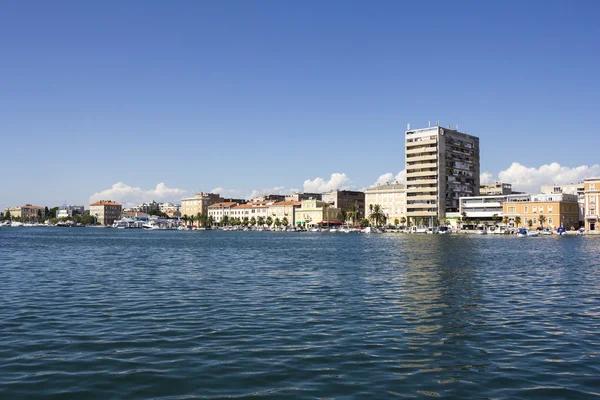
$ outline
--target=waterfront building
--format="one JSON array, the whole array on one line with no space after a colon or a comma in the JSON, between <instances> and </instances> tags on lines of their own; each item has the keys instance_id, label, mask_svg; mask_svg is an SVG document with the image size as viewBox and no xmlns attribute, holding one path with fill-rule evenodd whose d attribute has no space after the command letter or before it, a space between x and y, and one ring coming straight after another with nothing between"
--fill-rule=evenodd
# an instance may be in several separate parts
<instances>
[{"instance_id":1,"label":"waterfront building","mask_svg":"<svg viewBox=\"0 0 600 400\"><path fill-rule=\"evenodd\" d=\"M580 183L563 184L545 185L541 187L541 193L546 194L554 194L563 193L570 194L578 196L579 216L580 225L584 225L585 207L585 195L584 182L578 182Z\"/></svg>"},{"instance_id":2,"label":"waterfront building","mask_svg":"<svg viewBox=\"0 0 600 400\"><path fill-rule=\"evenodd\" d=\"M456 130L437 126L427 128L413 130L409 129L405 132L406 148L406 214L408 219L415 223L435 224L439 218L445 218L447 213L457 213L460 207L459 198L479 195L480 187L480 153L479 138Z\"/></svg>"},{"instance_id":3,"label":"waterfront building","mask_svg":"<svg viewBox=\"0 0 600 400\"><path fill-rule=\"evenodd\" d=\"M286 196L285 195L273 194L264 194L256 197L251 200L251 202L260 202L271 201L275 202L280 201L284 201Z\"/></svg>"},{"instance_id":4,"label":"waterfront building","mask_svg":"<svg viewBox=\"0 0 600 400\"><path fill-rule=\"evenodd\" d=\"M131 208L132 211L136 211L145 213L158 212L160 208L160 204L153 200L150 202L146 203L146 202L139 204L134 207Z\"/></svg>"},{"instance_id":5,"label":"waterfront building","mask_svg":"<svg viewBox=\"0 0 600 400\"><path fill-rule=\"evenodd\" d=\"M218 194L210 193L204 193L202 192L190 197L186 197L181 199L181 205L180 212L182 216L195 216L199 213L204 214L208 214L208 207L213 204L223 201Z\"/></svg>"},{"instance_id":6,"label":"waterfront building","mask_svg":"<svg viewBox=\"0 0 600 400\"><path fill-rule=\"evenodd\" d=\"M338 221L337 217L340 210L339 208L333 207L327 202L314 199L302 200L300 207L295 208L295 225L300 226L322 225L333 224L341 224L343 221Z\"/></svg>"},{"instance_id":7,"label":"waterfront building","mask_svg":"<svg viewBox=\"0 0 600 400\"><path fill-rule=\"evenodd\" d=\"M360 191L338 190L333 190L322 194L322 201L327 203L334 208L340 209L346 211L350 211L352 206L356 206L358 210L357 220L365 217L365 193Z\"/></svg>"},{"instance_id":8,"label":"waterfront building","mask_svg":"<svg viewBox=\"0 0 600 400\"><path fill-rule=\"evenodd\" d=\"M75 215L82 215L85 213L84 206L71 205L67 205L65 204L61 206L60 206L56 213L56 218L71 218Z\"/></svg>"},{"instance_id":9,"label":"waterfront building","mask_svg":"<svg viewBox=\"0 0 600 400\"><path fill-rule=\"evenodd\" d=\"M585 211L584 212L585 229L589 232L596 233L600 232L600 228L598 225L598 204L600 204L600 178L590 178L584 180Z\"/></svg>"},{"instance_id":10,"label":"waterfront building","mask_svg":"<svg viewBox=\"0 0 600 400\"><path fill-rule=\"evenodd\" d=\"M292 201L299 202L303 200L307 200L311 199L322 200L322 195L323 194L319 193L297 192L296 193L289 195L285 196L285 201Z\"/></svg>"},{"instance_id":11,"label":"waterfront building","mask_svg":"<svg viewBox=\"0 0 600 400\"><path fill-rule=\"evenodd\" d=\"M23 206L9 207L5 208L4 212L5 216L8 211L12 219L16 218L20 218L25 221L43 219L45 218L45 210L43 207L27 204Z\"/></svg>"},{"instance_id":12,"label":"waterfront building","mask_svg":"<svg viewBox=\"0 0 600 400\"><path fill-rule=\"evenodd\" d=\"M110 200L101 200L94 203L90 204L90 215L96 217L96 223L103 226L111 226L114 222L120 218L122 210L122 205Z\"/></svg>"},{"instance_id":13,"label":"waterfront building","mask_svg":"<svg viewBox=\"0 0 600 400\"><path fill-rule=\"evenodd\" d=\"M301 201L280 201L282 202L277 202L269 206L268 214L274 222L278 218L281 222L285 217L288 222L288 226L295 226L295 212L301 205Z\"/></svg>"},{"instance_id":14,"label":"waterfront building","mask_svg":"<svg viewBox=\"0 0 600 400\"><path fill-rule=\"evenodd\" d=\"M266 220L268 216L268 212L269 206L275 202L270 201L268 202L254 202L243 204L239 204L231 208L229 212L229 217L240 218L238 219L242 220L246 217L250 220L253 216L256 220L260 217Z\"/></svg>"},{"instance_id":15,"label":"waterfront building","mask_svg":"<svg viewBox=\"0 0 600 400\"><path fill-rule=\"evenodd\" d=\"M527 201L518 197L509 197L507 202L503 203L503 215L509 218L509 227L529 227L528 221L532 220L532 228L535 229L542 226L554 229L562 226L567 229L575 228L579 228L579 209L576 195L562 193L558 194L542 194L534 195ZM521 219L521 223L517 226L515 220L518 215ZM545 222L539 220L543 214Z\"/></svg>"},{"instance_id":16,"label":"waterfront building","mask_svg":"<svg viewBox=\"0 0 600 400\"><path fill-rule=\"evenodd\" d=\"M168 216L166 217L172 219L181 217L180 211L178 210L167 209L164 213Z\"/></svg>"},{"instance_id":17,"label":"waterfront building","mask_svg":"<svg viewBox=\"0 0 600 400\"><path fill-rule=\"evenodd\" d=\"M507 183L499 182L488 184L481 184L479 193L481 196L504 195L508 195L513 194L512 185Z\"/></svg>"},{"instance_id":18,"label":"waterfront building","mask_svg":"<svg viewBox=\"0 0 600 400\"><path fill-rule=\"evenodd\" d=\"M401 224L402 218L406 218L406 208L405 185L397 182L391 183L393 184L388 183L384 185L379 185L365 190L365 211L368 217L371 205L380 205L389 225L395 224L396 218Z\"/></svg>"},{"instance_id":19,"label":"waterfront building","mask_svg":"<svg viewBox=\"0 0 600 400\"><path fill-rule=\"evenodd\" d=\"M121 215L121 219L124 218L128 218L141 221L148 221L149 219L149 214L145 213L146 212L132 211L122 211Z\"/></svg>"},{"instance_id":20,"label":"waterfront building","mask_svg":"<svg viewBox=\"0 0 600 400\"><path fill-rule=\"evenodd\" d=\"M219 202L208 206L208 215L213 218L213 222L220 225L223 217L227 216L228 218L232 216L230 211L235 207L240 204L236 202Z\"/></svg>"},{"instance_id":21,"label":"waterfront building","mask_svg":"<svg viewBox=\"0 0 600 400\"><path fill-rule=\"evenodd\" d=\"M481 196L467 197L461 197L459 200L460 205L459 214L455 217L460 218L466 218L471 221L476 221L480 223L488 222L490 225L494 223L494 215L498 218L503 217L504 213L503 207L505 203L509 201L516 202L527 202L531 200L531 196L523 194L510 194L506 195ZM446 218L451 215L449 212Z\"/></svg>"}]
</instances>

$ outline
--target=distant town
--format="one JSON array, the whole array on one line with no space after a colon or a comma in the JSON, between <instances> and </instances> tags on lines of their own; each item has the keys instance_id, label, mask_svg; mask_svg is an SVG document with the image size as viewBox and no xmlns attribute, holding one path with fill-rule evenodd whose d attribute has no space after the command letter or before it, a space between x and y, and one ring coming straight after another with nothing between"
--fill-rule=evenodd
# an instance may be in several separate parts
<instances>
[{"instance_id":1,"label":"distant town","mask_svg":"<svg viewBox=\"0 0 600 400\"><path fill-rule=\"evenodd\" d=\"M505 232L519 228L554 231L558 230L597 233L597 205L600 200L600 178L590 177L581 182L566 184L546 183L538 193L513 192L511 182L497 182L490 184L480 184L480 145L478 137L453 129L437 126L411 130L409 125L405 133L406 181L381 184L363 191L335 190L324 193L265 194L249 200L226 198L214 193L200 193L182 198L180 205L168 202L160 203L150 200L129 209L110 199L93 202L87 209L82 205L63 205L50 208L29 204L5 208L1 216L4 225L21 226L88 226L155 229L224 229L329 230L379 228L410 232L469 231L482 233Z\"/></svg>"}]
</instances>

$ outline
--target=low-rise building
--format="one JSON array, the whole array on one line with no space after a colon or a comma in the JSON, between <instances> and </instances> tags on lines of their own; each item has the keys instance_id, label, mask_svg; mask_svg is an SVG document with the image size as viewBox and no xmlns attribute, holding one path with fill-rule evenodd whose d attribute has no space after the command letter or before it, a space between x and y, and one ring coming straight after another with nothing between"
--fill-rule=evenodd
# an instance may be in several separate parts
<instances>
[{"instance_id":1,"label":"low-rise building","mask_svg":"<svg viewBox=\"0 0 600 400\"><path fill-rule=\"evenodd\" d=\"M562 226L567 229L575 229L579 227L579 209L576 195L562 194L540 194L532 196L528 202L517 198L513 199L509 198L503 205L503 215L509 219L509 226L514 227L529 227L529 221L531 221L531 227L535 229L542 226L554 229ZM516 224L516 217L520 217L521 221L520 224Z\"/></svg>"},{"instance_id":2,"label":"low-rise building","mask_svg":"<svg viewBox=\"0 0 600 400\"><path fill-rule=\"evenodd\" d=\"M368 215L371 206L380 205L382 210L386 217L387 224L395 224L395 219L402 223L403 218L406 219L406 207L405 186L397 182L391 184L379 185L375 187L365 190L365 211Z\"/></svg>"},{"instance_id":3,"label":"low-rise building","mask_svg":"<svg viewBox=\"0 0 600 400\"><path fill-rule=\"evenodd\" d=\"M116 220L120 219L121 214L122 210L122 205L113 201L109 200L101 200L94 203L90 204L90 215L95 217L97 224L104 226L111 226L114 222Z\"/></svg>"},{"instance_id":4,"label":"low-rise building","mask_svg":"<svg viewBox=\"0 0 600 400\"><path fill-rule=\"evenodd\" d=\"M219 202L208 206L208 215L213 218L214 223L220 225L224 217L227 216L229 219L231 216L231 212L233 208L239 205L237 202Z\"/></svg>"},{"instance_id":5,"label":"low-rise building","mask_svg":"<svg viewBox=\"0 0 600 400\"><path fill-rule=\"evenodd\" d=\"M344 221L338 221L339 208L333 207L327 202L313 199L303 200L299 208L295 208L295 225L300 226L326 225L335 224L340 224Z\"/></svg>"},{"instance_id":6,"label":"low-rise building","mask_svg":"<svg viewBox=\"0 0 600 400\"><path fill-rule=\"evenodd\" d=\"M472 221L477 221L481 223L495 223L494 218L502 218L504 214L503 206L507 201L518 202L527 202L531 200L531 195L494 195L492 196L485 196L463 197L459 199L460 209L459 217L465 218L465 217Z\"/></svg>"},{"instance_id":7,"label":"low-rise building","mask_svg":"<svg viewBox=\"0 0 600 400\"><path fill-rule=\"evenodd\" d=\"M280 201L284 201L286 196L285 195L273 194L262 194L252 199L251 202L258 202L273 201L275 202Z\"/></svg>"},{"instance_id":8,"label":"low-rise building","mask_svg":"<svg viewBox=\"0 0 600 400\"><path fill-rule=\"evenodd\" d=\"M357 220L365 217L365 193L360 191L338 190L334 190L329 192L323 193L322 197L322 201L327 203L334 208L340 209L346 211L351 211L352 206L355 206L358 210Z\"/></svg>"},{"instance_id":9,"label":"low-rise building","mask_svg":"<svg viewBox=\"0 0 600 400\"><path fill-rule=\"evenodd\" d=\"M251 202L253 203L239 204L231 208L229 212L229 217L240 218L238 219L242 220L247 217L249 221L254 217L256 221L261 216L265 221L268 215L269 206L275 202Z\"/></svg>"},{"instance_id":10,"label":"low-rise building","mask_svg":"<svg viewBox=\"0 0 600 400\"><path fill-rule=\"evenodd\" d=\"M301 205L301 201L280 201L282 202L277 202L269 206L268 214L274 222L277 218L281 221L287 220L287 226L295 226L295 212Z\"/></svg>"},{"instance_id":11,"label":"low-rise building","mask_svg":"<svg viewBox=\"0 0 600 400\"><path fill-rule=\"evenodd\" d=\"M56 213L56 218L71 218L75 215L83 215L85 211L83 206L72 205L68 205L64 204L64 205L60 206Z\"/></svg>"},{"instance_id":12,"label":"low-rise building","mask_svg":"<svg viewBox=\"0 0 600 400\"><path fill-rule=\"evenodd\" d=\"M584 182L580 182L580 183L545 185L541 187L541 194L556 194L563 193L570 194L578 196L579 216L580 225L584 225L585 207L585 193Z\"/></svg>"},{"instance_id":13,"label":"low-rise building","mask_svg":"<svg viewBox=\"0 0 600 400\"><path fill-rule=\"evenodd\" d=\"M181 216L181 214L179 210L174 210L170 209L172 210L167 210L164 212L167 216L168 218L173 219L180 218Z\"/></svg>"},{"instance_id":14,"label":"low-rise building","mask_svg":"<svg viewBox=\"0 0 600 400\"><path fill-rule=\"evenodd\" d=\"M598 225L598 204L600 204L600 178L590 178L584 180L584 194L585 208L584 212L585 230L591 233L596 233L600 232L600 228Z\"/></svg>"},{"instance_id":15,"label":"low-rise building","mask_svg":"<svg viewBox=\"0 0 600 400\"><path fill-rule=\"evenodd\" d=\"M223 201L218 194L210 193L204 193L202 192L190 197L182 198L180 212L182 216L196 216L198 213L203 214L208 214L208 206L218 202Z\"/></svg>"},{"instance_id":16,"label":"low-rise building","mask_svg":"<svg viewBox=\"0 0 600 400\"><path fill-rule=\"evenodd\" d=\"M480 196L504 195L508 195L513 194L512 185L507 183L499 182L495 182L490 184L480 184Z\"/></svg>"},{"instance_id":17,"label":"low-rise building","mask_svg":"<svg viewBox=\"0 0 600 400\"><path fill-rule=\"evenodd\" d=\"M149 219L149 214L145 213L146 212L130 211L122 211L121 216L121 218L129 218L141 221L148 221Z\"/></svg>"},{"instance_id":18,"label":"low-rise building","mask_svg":"<svg viewBox=\"0 0 600 400\"><path fill-rule=\"evenodd\" d=\"M5 215L10 212L10 218L19 218L25 221L35 221L40 220L45 218L45 210L43 207L27 204L23 206L9 207L4 210Z\"/></svg>"},{"instance_id":19,"label":"low-rise building","mask_svg":"<svg viewBox=\"0 0 600 400\"><path fill-rule=\"evenodd\" d=\"M160 212L168 214L168 211L179 211L180 207L181 206L168 202L164 202L159 204L159 210Z\"/></svg>"},{"instance_id":20,"label":"low-rise building","mask_svg":"<svg viewBox=\"0 0 600 400\"><path fill-rule=\"evenodd\" d=\"M307 200L311 199L322 200L322 195L323 194L319 193L298 192L293 194L285 196L285 201L294 201L299 202L303 200Z\"/></svg>"}]
</instances>

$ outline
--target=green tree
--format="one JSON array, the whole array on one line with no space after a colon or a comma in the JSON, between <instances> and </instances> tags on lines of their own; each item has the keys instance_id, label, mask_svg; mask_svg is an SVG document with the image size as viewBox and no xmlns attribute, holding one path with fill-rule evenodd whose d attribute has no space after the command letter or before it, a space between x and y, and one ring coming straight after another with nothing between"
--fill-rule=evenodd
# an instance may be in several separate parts
<instances>
[{"instance_id":1,"label":"green tree","mask_svg":"<svg viewBox=\"0 0 600 400\"><path fill-rule=\"evenodd\" d=\"M283 217L282 221L281 222L283 226L287 226L289 225L289 221L288 221L287 217Z\"/></svg>"},{"instance_id":2,"label":"green tree","mask_svg":"<svg viewBox=\"0 0 600 400\"><path fill-rule=\"evenodd\" d=\"M257 218L257 224L262 227L263 225L264 227L265 222L263 217L261 216Z\"/></svg>"},{"instance_id":3,"label":"green tree","mask_svg":"<svg viewBox=\"0 0 600 400\"><path fill-rule=\"evenodd\" d=\"M354 227L356 224L356 222L359 216L359 210L356 204L352 204L351 206L350 204L349 210L347 213L347 214L352 220Z\"/></svg>"},{"instance_id":4,"label":"green tree","mask_svg":"<svg viewBox=\"0 0 600 400\"><path fill-rule=\"evenodd\" d=\"M369 220L365 218L364 218L359 221L360 226L364 228L368 226L369 226Z\"/></svg>"},{"instance_id":5,"label":"green tree","mask_svg":"<svg viewBox=\"0 0 600 400\"><path fill-rule=\"evenodd\" d=\"M509 219L507 216L504 216L502 219L502 223L506 226L508 225Z\"/></svg>"},{"instance_id":6,"label":"green tree","mask_svg":"<svg viewBox=\"0 0 600 400\"><path fill-rule=\"evenodd\" d=\"M198 221L198 225L201 226L205 226L203 223L202 225L203 215L201 212L198 212L196 216L196 221Z\"/></svg>"},{"instance_id":7,"label":"green tree","mask_svg":"<svg viewBox=\"0 0 600 400\"><path fill-rule=\"evenodd\" d=\"M403 226L405 224L407 220L406 221L406 217L401 217L400 222Z\"/></svg>"},{"instance_id":8,"label":"green tree","mask_svg":"<svg viewBox=\"0 0 600 400\"><path fill-rule=\"evenodd\" d=\"M226 214L225 216L223 216L221 223L222 226L227 226L229 223L229 218Z\"/></svg>"},{"instance_id":9,"label":"green tree","mask_svg":"<svg viewBox=\"0 0 600 400\"><path fill-rule=\"evenodd\" d=\"M256 226L256 219L253 215L252 218L250 220L250 225L254 226L255 224Z\"/></svg>"},{"instance_id":10,"label":"green tree","mask_svg":"<svg viewBox=\"0 0 600 400\"><path fill-rule=\"evenodd\" d=\"M467 223L468 219L466 212L463 211L461 214L463 222L466 223Z\"/></svg>"},{"instance_id":11,"label":"green tree","mask_svg":"<svg viewBox=\"0 0 600 400\"><path fill-rule=\"evenodd\" d=\"M271 216L268 216L266 219L266 223L268 227L269 225L269 227L273 224L273 220L272 220Z\"/></svg>"},{"instance_id":12,"label":"green tree","mask_svg":"<svg viewBox=\"0 0 600 400\"><path fill-rule=\"evenodd\" d=\"M247 226L249 223L249 219L248 217L244 217L242 221L242 225Z\"/></svg>"},{"instance_id":13,"label":"green tree","mask_svg":"<svg viewBox=\"0 0 600 400\"><path fill-rule=\"evenodd\" d=\"M7 210L4 216L4 220L11 220L11 215L10 211Z\"/></svg>"},{"instance_id":14,"label":"green tree","mask_svg":"<svg viewBox=\"0 0 600 400\"><path fill-rule=\"evenodd\" d=\"M522 221L520 216L516 216L514 220L515 226L516 227L518 228L521 224Z\"/></svg>"},{"instance_id":15,"label":"green tree","mask_svg":"<svg viewBox=\"0 0 600 400\"><path fill-rule=\"evenodd\" d=\"M380 222L384 221L385 220L385 216L380 205L378 204L370 204L369 207L370 210L369 219L375 223L375 226L379 226Z\"/></svg>"},{"instance_id":16,"label":"green tree","mask_svg":"<svg viewBox=\"0 0 600 400\"><path fill-rule=\"evenodd\" d=\"M280 218L276 218L274 222L274 223L276 227L280 227L281 223L282 222L278 219Z\"/></svg>"},{"instance_id":17,"label":"green tree","mask_svg":"<svg viewBox=\"0 0 600 400\"><path fill-rule=\"evenodd\" d=\"M214 217L211 215L210 214L207 218L207 223L209 226L213 226L214 224Z\"/></svg>"},{"instance_id":18,"label":"green tree","mask_svg":"<svg viewBox=\"0 0 600 400\"><path fill-rule=\"evenodd\" d=\"M538 219L539 219L540 226L543 228L543 226L546 221L546 217L542 214L543 215L540 215Z\"/></svg>"},{"instance_id":19,"label":"green tree","mask_svg":"<svg viewBox=\"0 0 600 400\"><path fill-rule=\"evenodd\" d=\"M494 223L494 225L498 225L498 222L500 222L501 218L498 214L494 214L492 217L492 219Z\"/></svg>"},{"instance_id":20,"label":"green tree","mask_svg":"<svg viewBox=\"0 0 600 400\"><path fill-rule=\"evenodd\" d=\"M527 222L528 227L531 228L533 225L533 220L531 219L530 218Z\"/></svg>"},{"instance_id":21,"label":"green tree","mask_svg":"<svg viewBox=\"0 0 600 400\"><path fill-rule=\"evenodd\" d=\"M341 209L340 210L338 213L337 218L340 222L345 223L345 222L347 218L347 212L345 210Z\"/></svg>"},{"instance_id":22,"label":"green tree","mask_svg":"<svg viewBox=\"0 0 600 400\"><path fill-rule=\"evenodd\" d=\"M397 226L399 226L400 222L398 218L397 217L394 221L394 225Z\"/></svg>"},{"instance_id":23,"label":"green tree","mask_svg":"<svg viewBox=\"0 0 600 400\"><path fill-rule=\"evenodd\" d=\"M184 222L185 225L187 225L187 223L189 220L189 216L186 214L184 214L181 218Z\"/></svg>"},{"instance_id":24,"label":"green tree","mask_svg":"<svg viewBox=\"0 0 600 400\"><path fill-rule=\"evenodd\" d=\"M192 214L189 218L189 219L191 222L192 227L194 224L195 219L196 221L196 217L193 215Z\"/></svg>"}]
</instances>

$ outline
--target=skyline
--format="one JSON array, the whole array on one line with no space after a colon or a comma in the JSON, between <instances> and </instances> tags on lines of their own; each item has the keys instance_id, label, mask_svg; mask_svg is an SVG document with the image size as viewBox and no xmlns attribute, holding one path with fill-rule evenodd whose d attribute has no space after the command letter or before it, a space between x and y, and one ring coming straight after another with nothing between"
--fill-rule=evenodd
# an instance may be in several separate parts
<instances>
[{"instance_id":1,"label":"skyline","mask_svg":"<svg viewBox=\"0 0 600 400\"><path fill-rule=\"evenodd\" d=\"M348 2L285 4L264 1L248 4L179 2L176 9L154 1L125 3L107 2L101 5L64 2L62 8L39 2L36 7L8 3L3 10L5 20L0 29L5 54L0 82L0 130L12 145L0 159L0 170L18 172L4 175L0 208L28 203L42 205L89 204L90 197L113 187L135 197L139 192L174 195L222 188L225 195L245 197L256 191L346 187L362 190L381 179L395 178L404 168L404 131L409 122L414 129L438 121L480 137L482 179L507 181L522 191L541 183L569 183L600 174L597 158L598 136L588 125L595 120L599 82L595 78L600 58L599 31L593 17L600 8L595 2L546 2L483 4L475 2L402 4L388 1L371 4Z\"/></svg>"}]
</instances>

